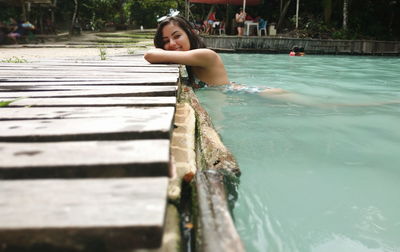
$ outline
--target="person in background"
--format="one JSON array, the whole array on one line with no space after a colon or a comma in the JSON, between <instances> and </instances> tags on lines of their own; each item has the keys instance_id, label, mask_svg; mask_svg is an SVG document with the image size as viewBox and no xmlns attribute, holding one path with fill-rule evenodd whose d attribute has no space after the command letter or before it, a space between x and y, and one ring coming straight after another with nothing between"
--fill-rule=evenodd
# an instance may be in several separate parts
<instances>
[{"instance_id":1,"label":"person in background","mask_svg":"<svg viewBox=\"0 0 400 252\"><path fill-rule=\"evenodd\" d=\"M239 13L236 13L235 17L236 25L237 23L237 28L238 36L243 36L244 32L244 23L246 18L246 14L243 10L243 8L240 8L239 11Z\"/></svg>"},{"instance_id":2,"label":"person in background","mask_svg":"<svg viewBox=\"0 0 400 252\"><path fill-rule=\"evenodd\" d=\"M17 39L25 35L30 31L34 31L35 30L35 26L28 21L20 21L12 28L10 33L7 34L7 37L11 39L15 44L19 43L17 41Z\"/></svg>"},{"instance_id":3,"label":"person in background","mask_svg":"<svg viewBox=\"0 0 400 252\"><path fill-rule=\"evenodd\" d=\"M290 53L289 52L289 56L304 56L304 49L303 47L293 46Z\"/></svg>"},{"instance_id":4,"label":"person in background","mask_svg":"<svg viewBox=\"0 0 400 252\"><path fill-rule=\"evenodd\" d=\"M214 21L215 23L217 21L216 16L216 12L214 11L212 12L211 12L207 20L207 28L206 33L211 35L212 31L214 25Z\"/></svg>"},{"instance_id":5,"label":"person in background","mask_svg":"<svg viewBox=\"0 0 400 252\"><path fill-rule=\"evenodd\" d=\"M197 17L195 20L194 24L194 28L198 31L198 34L205 31L205 29L203 28L205 28L201 19L202 18Z\"/></svg>"}]
</instances>

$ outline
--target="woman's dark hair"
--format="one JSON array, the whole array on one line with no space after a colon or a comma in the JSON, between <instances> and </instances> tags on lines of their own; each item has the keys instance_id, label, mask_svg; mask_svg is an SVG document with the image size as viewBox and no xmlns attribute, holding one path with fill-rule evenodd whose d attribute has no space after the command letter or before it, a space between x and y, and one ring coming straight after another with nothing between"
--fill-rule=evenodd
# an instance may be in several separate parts
<instances>
[{"instance_id":1,"label":"woman's dark hair","mask_svg":"<svg viewBox=\"0 0 400 252\"><path fill-rule=\"evenodd\" d=\"M169 17L165 19L160 23L159 23L154 39L154 47L164 49L165 41L164 43L163 36L163 28L167 25L171 23L180 27L187 35L189 39L190 45L190 50L194 49L205 48L206 48L206 45L198 35L192 25L184 18L179 16L174 16L176 17ZM189 80L189 84L193 83L193 75L192 70L190 66L186 66L186 69L188 73Z\"/></svg>"},{"instance_id":2,"label":"woman's dark hair","mask_svg":"<svg viewBox=\"0 0 400 252\"><path fill-rule=\"evenodd\" d=\"M301 49L297 46L293 46L292 49L293 52L298 53L300 50Z\"/></svg>"},{"instance_id":3,"label":"woman's dark hair","mask_svg":"<svg viewBox=\"0 0 400 252\"><path fill-rule=\"evenodd\" d=\"M189 39L190 45L190 49L206 48L205 44L197 34L191 24L185 19L182 17L177 16L173 17L169 17L163 20L158 26L154 39L154 44L156 48L164 48L165 43L163 40L163 28L167 25L171 23L175 24L173 25L178 25L187 35Z\"/></svg>"}]
</instances>

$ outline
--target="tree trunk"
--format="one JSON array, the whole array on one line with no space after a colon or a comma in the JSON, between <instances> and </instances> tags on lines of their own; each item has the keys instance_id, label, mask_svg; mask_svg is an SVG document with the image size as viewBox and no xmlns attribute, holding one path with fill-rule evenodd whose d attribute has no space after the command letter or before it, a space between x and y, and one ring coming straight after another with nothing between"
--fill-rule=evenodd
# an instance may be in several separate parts
<instances>
[{"instance_id":1,"label":"tree trunk","mask_svg":"<svg viewBox=\"0 0 400 252\"><path fill-rule=\"evenodd\" d=\"M185 0L185 18L188 20L190 20L189 13L190 5L189 0Z\"/></svg>"},{"instance_id":2,"label":"tree trunk","mask_svg":"<svg viewBox=\"0 0 400 252\"><path fill-rule=\"evenodd\" d=\"M55 11L57 4L57 0L54 0L53 3L53 7L51 11L51 21L53 25L55 22Z\"/></svg>"},{"instance_id":3,"label":"tree trunk","mask_svg":"<svg viewBox=\"0 0 400 252\"><path fill-rule=\"evenodd\" d=\"M296 29L298 29L298 25L299 15L299 0L297 0L296 3Z\"/></svg>"},{"instance_id":4,"label":"tree trunk","mask_svg":"<svg viewBox=\"0 0 400 252\"><path fill-rule=\"evenodd\" d=\"M287 0L282 11L278 22L277 29L279 32L281 28L281 26L282 24L287 12L289 6L291 2L291 0Z\"/></svg>"},{"instance_id":5,"label":"tree trunk","mask_svg":"<svg viewBox=\"0 0 400 252\"><path fill-rule=\"evenodd\" d=\"M74 10L74 11L71 24L70 31L70 36L74 35L73 34L73 32L75 25L77 17L78 9L78 0L74 0L75 5Z\"/></svg>"},{"instance_id":6,"label":"tree trunk","mask_svg":"<svg viewBox=\"0 0 400 252\"><path fill-rule=\"evenodd\" d=\"M332 11L332 0L325 0L323 1L324 15L324 20L327 25L329 25L331 21Z\"/></svg>"},{"instance_id":7,"label":"tree trunk","mask_svg":"<svg viewBox=\"0 0 400 252\"><path fill-rule=\"evenodd\" d=\"M22 11L22 18L25 22L27 19L27 17L26 4L24 0L21 0L20 3L21 3Z\"/></svg>"},{"instance_id":8,"label":"tree trunk","mask_svg":"<svg viewBox=\"0 0 400 252\"><path fill-rule=\"evenodd\" d=\"M348 1L350 0L344 0L343 9L343 24L342 28L345 30L347 30L348 16Z\"/></svg>"},{"instance_id":9,"label":"tree trunk","mask_svg":"<svg viewBox=\"0 0 400 252\"><path fill-rule=\"evenodd\" d=\"M126 22L126 17L124 9L125 0L119 0L119 4L118 8L119 6L120 18L120 24L125 24Z\"/></svg>"}]
</instances>

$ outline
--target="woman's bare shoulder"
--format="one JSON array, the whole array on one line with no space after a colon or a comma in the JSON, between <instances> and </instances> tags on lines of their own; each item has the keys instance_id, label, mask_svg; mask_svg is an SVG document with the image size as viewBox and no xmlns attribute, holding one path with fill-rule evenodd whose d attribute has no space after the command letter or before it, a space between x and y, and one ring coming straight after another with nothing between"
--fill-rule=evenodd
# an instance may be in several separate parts
<instances>
[{"instance_id":1,"label":"woman's bare shoulder","mask_svg":"<svg viewBox=\"0 0 400 252\"><path fill-rule=\"evenodd\" d=\"M218 54L214 51L210 49L206 48L201 48L199 49L194 49L189 51L189 53L197 56L211 59L215 59L215 57L218 57Z\"/></svg>"}]
</instances>

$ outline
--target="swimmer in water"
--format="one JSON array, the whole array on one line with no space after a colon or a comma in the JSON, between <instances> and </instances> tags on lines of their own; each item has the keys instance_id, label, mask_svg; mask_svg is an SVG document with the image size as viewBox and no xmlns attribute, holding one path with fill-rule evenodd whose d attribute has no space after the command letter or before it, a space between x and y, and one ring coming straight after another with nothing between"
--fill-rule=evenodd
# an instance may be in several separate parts
<instances>
[{"instance_id":1,"label":"swimmer in water","mask_svg":"<svg viewBox=\"0 0 400 252\"><path fill-rule=\"evenodd\" d=\"M170 17L164 20L159 25L154 40L155 49L152 49L145 53L144 58L151 63L172 63L185 65L189 76L189 82L193 83L193 87L197 88L221 86L226 85L230 89L245 90L247 86L232 83L230 82L223 62L220 56L212 50L206 48L206 46L187 20L181 17ZM280 88L260 88L260 93L269 94L288 93Z\"/></svg>"},{"instance_id":2,"label":"swimmer in water","mask_svg":"<svg viewBox=\"0 0 400 252\"><path fill-rule=\"evenodd\" d=\"M304 56L304 49L303 47L293 46L291 52L290 51L289 56Z\"/></svg>"}]
</instances>

